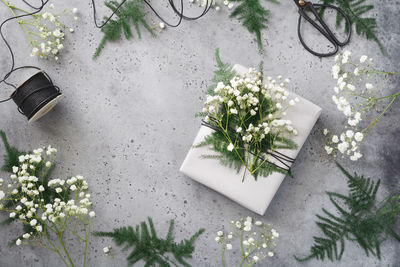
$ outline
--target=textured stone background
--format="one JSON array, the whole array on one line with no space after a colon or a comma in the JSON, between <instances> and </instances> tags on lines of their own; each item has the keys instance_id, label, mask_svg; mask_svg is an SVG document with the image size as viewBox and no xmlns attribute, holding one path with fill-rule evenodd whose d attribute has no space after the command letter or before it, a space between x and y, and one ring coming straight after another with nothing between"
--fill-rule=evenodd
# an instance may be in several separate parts
<instances>
[{"instance_id":1,"label":"textured stone background","mask_svg":"<svg viewBox=\"0 0 400 267\"><path fill-rule=\"evenodd\" d=\"M329 74L333 59L319 59L304 51L297 38L297 10L292 1L282 1L280 6L269 5L272 12L268 30L264 31L265 54L260 58L253 37L235 21L227 18L227 11L218 12L212 11L203 19L193 22L186 22L176 29L169 28L154 39L144 32L142 40L121 41L107 45L98 61L92 61L91 57L102 35L93 25L90 1L73 0L56 3L58 9L63 5L80 8L80 18L74 34L68 36L65 52L57 63L30 58L27 43L20 29L13 23L6 25L6 35L15 49L17 65L33 64L42 67L62 89L65 99L53 111L36 123L28 125L24 117L18 113L13 102L0 105L0 128L7 132L11 143L22 149L32 149L49 143L59 149L57 177L81 174L89 181L96 214L92 229L105 230L126 225L134 225L150 216L154 218L160 233L166 233L169 219L176 219L176 239L187 237L202 226L207 230L198 241L192 264L196 266L219 266L219 246L214 240L216 231L228 226L229 220L250 215L274 225L281 235L276 251L276 256L262 266L365 266L400 266L400 245L392 240L384 243L382 261L366 257L360 247L349 243L342 261L338 263L312 261L299 265L293 258L293 254L305 255L312 243L312 235L320 234L314 223L315 215L323 207L332 207L324 193L327 189L346 193L346 181L323 150L324 140L321 131L324 127L337 128L342 126L344 119L337 111L331 100L331 94L334 83ZM199 128L200 120L193 115L201 109L205 91L212 75L215 47L220 47L223 59L247 66L257 66L262 58L265 62L265 73L274 76L281 74L292 79L291 90L323 107L322 115L298 157L294 167L295 179L286 178L264 217L255 215L224 197L180 174L178 170ZM364 157L355 164L341 160L342 164L357 171L382 179L381 193L399 189L398 174L400 170L398 107L397 103L363 144ZM354 35L348 48L358 56L365 54L372 56L379 67L395 71L400 69L400 43L399 2L386 0L373 1L376 8L370 13L378 19L379 37L387 50L387 56L382 56L376 44ZM54 255L40 249L26 247L8 248L5 243L21 232L15 226L0 230L0 266L55 266L61 264ZM125 255L118 252L114 260L102 256L102 248L111 242L102 238L93 238L89 250L88 266L125 266ZM2 43L0 49L1 61L0 70L3 75L9 68L9 55ZM166 1L154 4L166 17L170 16ZM7 9L0 5L1 18L10 16ZM2 85L0 94L3 98L11 92ZM389 84L388 91L400 88L398 83ZM99 13L103 15L106 9L99 4ZM228 266L235 266L235 255ZM81 250L79 246L74 247L75 252ZM71 240L70 244L77 244L76 240Z\"/></svg>"}]
</instances>

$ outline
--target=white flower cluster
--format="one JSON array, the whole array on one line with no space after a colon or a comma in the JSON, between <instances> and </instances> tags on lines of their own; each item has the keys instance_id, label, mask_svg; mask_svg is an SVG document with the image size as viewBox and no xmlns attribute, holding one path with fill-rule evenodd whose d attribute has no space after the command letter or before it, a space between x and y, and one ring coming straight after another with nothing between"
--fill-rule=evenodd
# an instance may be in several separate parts
<instances>
[{"instance_id":1,"label":"white flower cluster","mask_svg":"<svg viewBox=\"0 0 400 267\"><path fill-rule=\"evenodd\" d=\"M286 111L290 106L294 106L299 101L298 97L288 100L289 93L285 88L289 81L288 79L283 80L282 76L278 76L278 82L270 77L267 78L268 82L264 85L262 79L261 74L254 69L250 68L248 74L241 76L236 76L231 79L228 85L219 82L213 92L213 95L208 95L204 105L203 112L207 114L206 121L210 118L221 119L225 116L234 117L242 123L236 127L236 131L246 143L259 143L270 133L277 135L291 136L299 134L293 126L291 121L281 119L281 116L286 115ZM251 123L246 125L245 121L248 116L257 118L258 117L266 115L257 120L260 122L254 125ZM268 115L262 113L261 109L265 109L268 104ZM231 151L235 148L235 144L231 144L226 148Z\"/></svg>"},{"instance_id":2,"label":"white flower cluster","mask_svg":"<svg viewBox=\"0 0 400 267\"><path fill-rule=\"evenodd\" d=\"M370 78L369 72L372 65L373 60L365 55L361 56L358 62L351 62L351 51L345 51L342 55L340 54L335 57L335 64L332 68L332 76L336 81L334 88L334 94L332 99L338 110L346 116L347 120L347 124L344 131L338 135L331 133L328 129L324 129L324 134L328 139L325 149L327 153L337 156L338 152L344 157L349 157L351 161L356 161L362 157L360 150L360 144L364 138L365 132L359 129L359 125L362 120L362 115L375 105L374 97L371 96L377 94L373 91L374 87L372 83L363 79L364 75L366 79ZM362 94L370 95L364 97Z\"/></svg>"},{"instance_id":3,"label":"white flower cluster","mask_svg":"<svg viewBox=\"0 0 400 267\"><path fill-rule=\"evenodd\" d=\"M61 15L54 13L50 11L46 11L46 12L38 14L33 15L32 18L23 23L33 25L35 32L31 31L28 31L30 37L28 37L30 42L32 46L31 56L38 56L41 58L49 58L53 57L57 61L60 52L64 47L63 40L64 42L66 32L74 32L74 29L66 26L60 21ZM68 13L73 16L74 20L78 20L77 14L78 10L75 8L71 9L66 9L63 13L69 12ZM54 5L52 3L49 7L50 9L54 9Z\"/></svg>"},{"instance_id":4,"label":"white flower cluster","mask_svg":"<svg viewBox=\"0 0 400 267\"><path fill-rule=\"evenodd\" d=\"M112 246L107 246L103 248L103 251L106 256L113 258L114 257L113 253L113 249Z\"/></svg>"},{"instance_id":5,"label":"white flower cluster","mask_svg":"<svg viewBox=\"0 0 400 267\"><path fill-rule=\"evenodd\" d=\"M204 7L208 4L209 6L210 2L211 1L212 1L212 6L216 9L214 10L218 11L222 8L221 7L225 6L229 9L231 9L234 7L234 3L231 1L225 0L208 0L208 3L207 2L207 0L189 0L189 3L196 4L200 7Z\"/></svg>"},{"instance_id":6,"label":"white flower cluster","mask_svg":"<svg viewBox=\"0 0 400 267\"><path fill-rule=\"evenodd\" d=\"M232 242L235 236L243 244L239 244L238 247L243 247L242 262L247 261L251 265L265 258L274 256L274 252L272 251L272 247L276 246L275 240L279 237L279 233L274 229L270 229L270 225L267 225L260 221L255 221L252 217L242 218L237 221L231 221L232 232L226 234L222 231L218 231L215 241L221 244L223 256L226 250L232 250L233 248Z\"/></svg>"},{"instance_id":7,"label":"white flower cluster","mask_svg":"<svg viewBox=\"0 0 400 267\"><path fill-rule=\"evenodd\" d=\"M33 150L33 153L19 156L19 166L14 166L10 181L7 187L7 192L0 191L0 201L4 199L12 202L15 207L5 207L0 203L0 211L5 211L9 212L9 217L17 220L24 224L30 225L36 232L28 232L23 234L22 238L26 240L33 238L39 238L43 233L44 228L50 225L63 225L69 217L75 217L78 219L86 218L95 216L94 211L90 211L91 204L90 199L90 194L85 193L89 186L82 176L78 176L65 180L57 179L51 180L45 185L42 180L46 175L52 165L51 161L54 157L57 150L50 146ZM48 190L54 190L57 197L49 197ZM19 245L22 243L21 239L17 239L16 244ZM0 189L3 187L3 178L0 181ZM74 196L72 199L68 199L68 193Z\"/></svg>"}]
</instances>

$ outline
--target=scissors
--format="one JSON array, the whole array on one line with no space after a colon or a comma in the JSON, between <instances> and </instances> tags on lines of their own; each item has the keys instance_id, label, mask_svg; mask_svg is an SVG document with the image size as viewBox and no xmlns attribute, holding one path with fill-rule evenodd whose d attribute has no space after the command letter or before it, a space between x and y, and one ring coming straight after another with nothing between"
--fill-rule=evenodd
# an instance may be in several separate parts
<instances>
[{"instance_id":1,"label":"scissors","mask_svg":"<svg viewBox=\"0 0 400 267\"><path fill-rule=\"evenodd\" d=\"M299 15L298 29L298 33L299 39L304 48L312 54L321 57L328 57L334 55L338 52L339 48L348 44L350 40L351 34L351 23L349 18L343 10L338 7L332 5L326 4L314 4L310 2L303 0L294 0L294 1L298 8ZM314 51L306 45L301 35L301 19L304 18L310 23L323 35L327 38L329 42L333 44L334 48L334 51L326 53L319 53ZM348 29L348 36L344 42L340 42L332 32L328 26L323 20L316 9L317 8L330 8L334 9L340 13L344 18L347 24L346 28ZM314 15L316 19L320 24L316 23L305 11L310 11Z\"/></svg>"}]
</instances>

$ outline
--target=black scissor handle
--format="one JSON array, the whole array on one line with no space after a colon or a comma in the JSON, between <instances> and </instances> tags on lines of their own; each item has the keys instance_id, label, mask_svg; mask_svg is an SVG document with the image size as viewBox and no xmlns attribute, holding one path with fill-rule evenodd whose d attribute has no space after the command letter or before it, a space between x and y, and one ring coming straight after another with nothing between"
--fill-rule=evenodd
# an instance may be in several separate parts
<instances>
[{"instance_id":1,"label":"black scissor handle","mask_svg":"<svg viewBox=\"0 0 400 267\"><path fill-rule=\"evenodd\" d=\"M349 18L343 10L335 6L330 5L326 4L313 4L309 2L305 2L307 3L301 8L299 8L299 11L298 34L300 41L306 50L312 54L321 57L326 57L334 55L338 52L339 46L343 46L349 43L351 36L351 23ZM327 53L319 53L314 51L306 45L302 37L300 32L301 26L301 22L302 16L317 29L321 34L325 36L328 40L334 47L334 51ZM348 26L349 32L348 36L344 42L340 42L332 32L329 27L322 19L319 14L314 7L326 7L334 9L338 11L345 19ZM311 11L317 20L322 26L322 27L311 18L306 12L307 10Z\"/></svg>"}]
</instances>

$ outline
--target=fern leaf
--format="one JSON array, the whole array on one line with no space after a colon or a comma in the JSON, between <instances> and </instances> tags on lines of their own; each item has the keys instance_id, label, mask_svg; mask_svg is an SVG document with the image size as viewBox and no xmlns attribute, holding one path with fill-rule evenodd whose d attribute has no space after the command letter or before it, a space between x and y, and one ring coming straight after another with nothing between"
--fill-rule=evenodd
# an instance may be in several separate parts
<instances>
[{"instance_id":1,"label":"fern leaf","mask_svg":"<svg viewBox=\"0 0 400 267\"><path fill-rule=\"evenodd\" d=\"M4 145L6 152L4 156L4 162L2 167L1 170L12 173L12 167L15 166L19 166L19 161L18 157L21 155L25 154L25 152L20 151L16 148L9 145L5 132L0 130L0 136Z\"/></svg>"},{"instance_id":2,"label":"fern leaf","mask_svg":"<svg viewBox=\"0 0 400 267\"><path fill-rule=\"evenodd\" d=\"M169 266L172 264L179 267L178 263L184 266L191 266L183 259L187 258L191 258L194 251L194 242L205 230L201 229L193 235L190 239L186 239L178 243L174 241L173 233L174 225L174 220L170 221L169 229L166 238L162 239L158 237L152 220L149 216L148 223L142 222L136 226L135 230L131 227L123 227L115 229L113 232L93 232L95 236L109 237L114 241L117 246L124 246L124 250L133 249L127 258L128 265L131 266L143 260L145 264L144 266L155 266L156 262L160 266ZM171 254L175 260L171 259L167 254Z\"/></svg>"},{"instance_id":3,"label":"fern leaf","mask_svg":"<svg viewBox=\"0 0 400 267\"><path fill-rule=\"evenodd\" d=\"M249 32L255 34L256 36L259 51L261 54L263 50L261 36L261 31L267 27L266 24L268 22L268 18L270 14L270 11L266 9L261 5L260 0L231 0L231 2L237 2L239 3L235 9L232 12L230 16L232 18L236 17L240 21L242 21L242 25L247 28ZM276 4L280 3L276 0L269 0L269 1Z\"/></svg>"},{"instance_id":4,"label":"fern leaf","mask_svg":"<svg viewBox=\"0 0 400 267\"><path fill-rule=\"evenodd\" d=\"M337 193L331 192L327 192L331 202L337 210L337 216L323 208L324 215L317 215L318 221L316 223L324 235L324 237L314 237L314 243L307 257L301 258L294 256L297 261L306 261L314 258L320 260L327 258L332 261L341 259L345 249L345 240L357 242L367 256L372 255L380 259L381 255L380 246L390 235L400 242L400 236L394 231L395 221L393 218L399 217L400 213L395 207L399 204L400 196L386 198L382 203L377 201L376 196L379 187L380 181L376 182L356 174L352 175L345 170L341 165L337 164L338 167L346 177L348 182L349 192L347 196Z\"/></svg>"},{"instance_id":5,"label":"fern leaf","mask_svg":"<svg viewBox=\"0 0 400 267\"><path fill-rule=\"evenodd\" d=\"M216 69L214 71L214 75L212 79L213 84L208 88L207 94L212 95L214 95L214 89L217 85L218 82L222 82L226 84L236 75L235 71L234 71L232 66L228 63L226 63L222 62L219 51L219 47L215 51L216 66L215 64Z\"/></svg>"},{"instance_id":6,"label":"fern leaf","mask_svg":"<svg viewBox=\"0 0 400 267\"><path fill-rule=\"evenodd\" d=\"M125 38L129 40L133 37L131 26L133 25L139 40L141 37L140 25L150 33L154 38L155 34L154 32L145 19L146 15L145 11L143 9L143 1L139 0L128 0L117 10L119 3L115 1L109 1L104 3L111 11L116 12L117 19L113 20L112 18L101 30L104 35L97 48L93 56L93 59L96 59L100 54L102 50L107 42L113 42L121 38L123 33Z\"/></svg>"},{"instance_id":7,"label":"fern leaf","mask_svg":"<svg viewBox=\"0 0 400 267\"><path fill-rule=\"evenodd\" d=\"M357 34L364 37L368 40L372 40L377 43L382 53L385 54L384 48L382 44L376 35L377 22L375 18L367 17L360 17L366 13L374 8L374 6L369 4L365 4L366 0L322 0L323 4L335 4L345 12L349 17L351 24L355 24L355 29ZM338 12L336 19L336 26L339 27L342 23L344 21L344 17ZM325 12L326 8L321 8L321 16ZM346 31L348 31L347 24L346 26Z\"/></svg>"}]
</instances>

